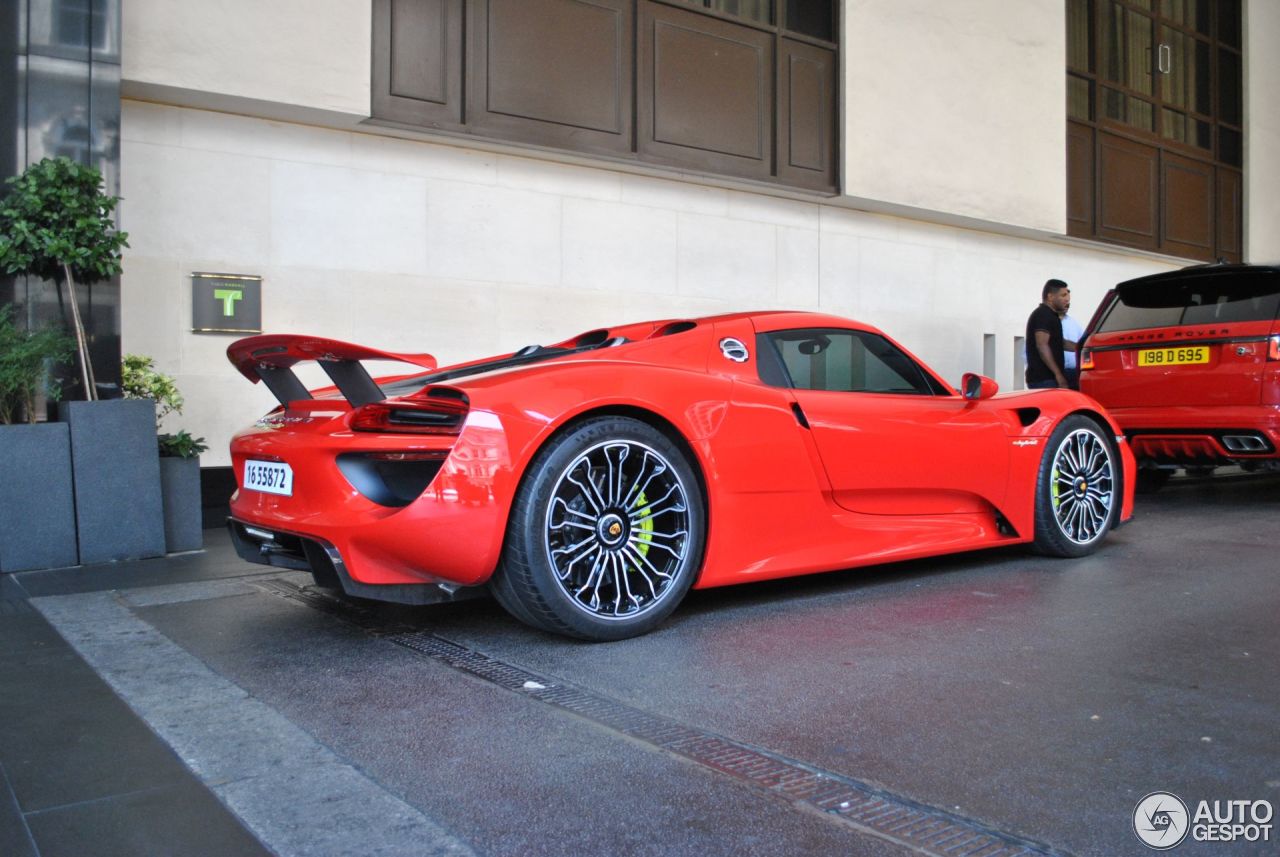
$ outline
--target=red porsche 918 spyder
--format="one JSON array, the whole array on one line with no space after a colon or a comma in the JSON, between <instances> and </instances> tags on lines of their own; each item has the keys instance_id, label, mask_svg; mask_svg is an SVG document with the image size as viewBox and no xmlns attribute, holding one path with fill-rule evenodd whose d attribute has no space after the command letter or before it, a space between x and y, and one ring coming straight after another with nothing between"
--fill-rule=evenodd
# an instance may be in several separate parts
<instances>
[{"instance_id":1,"label":"red porsche 918 spyder","mask_svg":"<svg viewBox=\"0 0 1280 857\"><path fill-rule=\"evenodd\" d=\"M421 605L485 586L512 615L536 628L591 640L616 640L648 632L668 616L689 590L1019 543L1058 557L1087 555L1132 511L1134 460L1118 427L1094 400L1064 389L997 395L994 380L966 374L961 393L876 328L832 316L798 312L765 312L631 324L588 332L563 342L441 369L430 355L398 354L302 335L262 335L234 342L227 356L247 379L264 382L281 403L230 444L238 485L228 526L244 559L310 571L317 583L357 597ZM317 360L334 385L308 392L291 367ZM414 374L372 378L362 360L413 364Z\"/></svg>"}]
</instances>

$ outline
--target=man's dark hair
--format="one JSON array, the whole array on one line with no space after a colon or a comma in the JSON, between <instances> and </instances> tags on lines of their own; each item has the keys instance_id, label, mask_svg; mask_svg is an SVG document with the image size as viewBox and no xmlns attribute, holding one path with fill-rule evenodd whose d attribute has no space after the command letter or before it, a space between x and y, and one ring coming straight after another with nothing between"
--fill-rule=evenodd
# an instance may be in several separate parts
<instances>
[{"instance_id":1,"label":"man's dark hair","mask_svg":"<svg viewBox=\"0 0 1280 857\"><path fill-rule=\"evenodd\" d=\"M1046 299L1051 295L1069 287L1067 283L1059 279L1048 279L1045 284L1042 291L1042 301Z\"/></svg>"}]
</instances>

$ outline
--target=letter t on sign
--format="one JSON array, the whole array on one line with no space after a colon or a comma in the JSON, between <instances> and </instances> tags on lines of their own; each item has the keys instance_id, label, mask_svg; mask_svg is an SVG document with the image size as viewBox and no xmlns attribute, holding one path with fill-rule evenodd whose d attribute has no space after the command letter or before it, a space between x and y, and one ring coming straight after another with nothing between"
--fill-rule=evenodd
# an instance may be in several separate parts
<instances>
[{"instance_id":1,"label":"letter t on sign","mask_svg":"<svg viewBox=\"0 0 1280 857\"><path fill-rule=\"evenodd\" d=\"M243 298L243 291L239 289L234 289L224 288L222 289L215 289L213 293L215 300L220 300L224 304L222 309L224 317L234 317L235 313L235 302Z\"/></svg>"}]
</instances>

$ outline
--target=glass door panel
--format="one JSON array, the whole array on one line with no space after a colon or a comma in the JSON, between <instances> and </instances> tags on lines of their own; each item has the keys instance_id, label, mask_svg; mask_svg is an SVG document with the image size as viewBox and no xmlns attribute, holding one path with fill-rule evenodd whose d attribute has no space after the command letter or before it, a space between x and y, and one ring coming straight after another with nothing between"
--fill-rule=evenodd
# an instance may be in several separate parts
<instances>
[{"instance_id":1,"label":"glass door panel","mask_svg":"<svg viewBox=\"0 0 1280 857\"><path fill-rule=\"evenodd\" d=\"M1162 112L1162 136L1168 139L1196 146L1208 150L1212 150L1212 127L1210 123L1190 117L1180 112L1164 108Z\"/></svg>"},{"instance_id":2,"label":"glass door panel","mask_svg":"<svg viewBox=\"0 0 1280 857\"><path fill-rule=\"evenodd\" d=\"M1210 0L1161 0L1160 11L1163 17L1205 36L1210 35Z\"/></svg>"},{"instance_id":3,"label":"glass door panel","mask_svg":"<svg viewBox=\"0 0 1280 857\"><path fill-rule=\"evenodd\" d=\"M1091 0L1068 0L1067 12L1068 26L1068 69L1087 73L1092 70L1092 31Z\"/></svg>"},{"instance_id":4,"label":"glass door panel","mask_svg":"<svg viewBox=\"0 0 1280 857\"><path fill-rule=\"evenodd\" d=\"M1218 78L1219 100L1218 120L1236 125L1242 124L1241 94L1241 57L1233 52L1219 48L1219 74Z\"/></svg>"},{"instance_id":5,"label":"glass door panel","mask_svg":"<svg viewBox=\"0 0 1280 857\"><path fill-rule=\"evenodd\" d=\"M1103 27L1103 75L1109 80L1144 95L1153 95L1153 38L1154 24L1151 18L1112 2Z\"/></svg>"},{"instance_id":6,"label":"glass door panel","mask_svg":"<svg viewBox=\"0 0 1280 857\"><path fill-rule=\"evenodd\" d=\"M1092 120L1091 83L1087 80L1073 75L1068 77L1067 93L1068 97L1068 117L1087 121Z\"/></svg>"},{"instance_id":7,"label":"glass door panel","mask_svg":"<svg viewBox=\"0 0 1280 857\"><path fill-rule=\"evenodd\" d=\"M1151 103L1115 90L1104 88L1103 93L1104 110L1103 114L1106 118L1118 121L1146 131L1153 131L1154 108Z\"/></svg>"},{"instance_id":8,"label":"glass door panel","mask_svg":"<svg viewBox=\"0 0 1280 857\"><path fill-rule=\"evenodd\" d=\"M1209 44L1167 26L1162 26L1160 30L1161 37L1158 49L1158 68L1160 72L1161 96L1168 105L1207 115L1211 113L1211 72Z\"/></svg>"}]
</instances>

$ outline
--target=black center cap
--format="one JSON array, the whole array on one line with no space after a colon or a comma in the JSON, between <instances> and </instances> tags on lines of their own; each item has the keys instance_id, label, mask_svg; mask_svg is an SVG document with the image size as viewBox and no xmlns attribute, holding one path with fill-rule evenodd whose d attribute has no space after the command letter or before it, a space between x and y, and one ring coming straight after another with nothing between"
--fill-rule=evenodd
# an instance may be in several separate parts
<instances>
[{"instance_id":1,"label":"black center cap","mask_svg":"<svg viewBox=\"0 0 1280 857\"><path fill-rule=\"evenodd\" d=\"M619 515L615 513L607 513L599 519L596 529L599 540L607 547L616 547L626 540L628 527L625 520Z\"/></svg>"}]
</instances>

